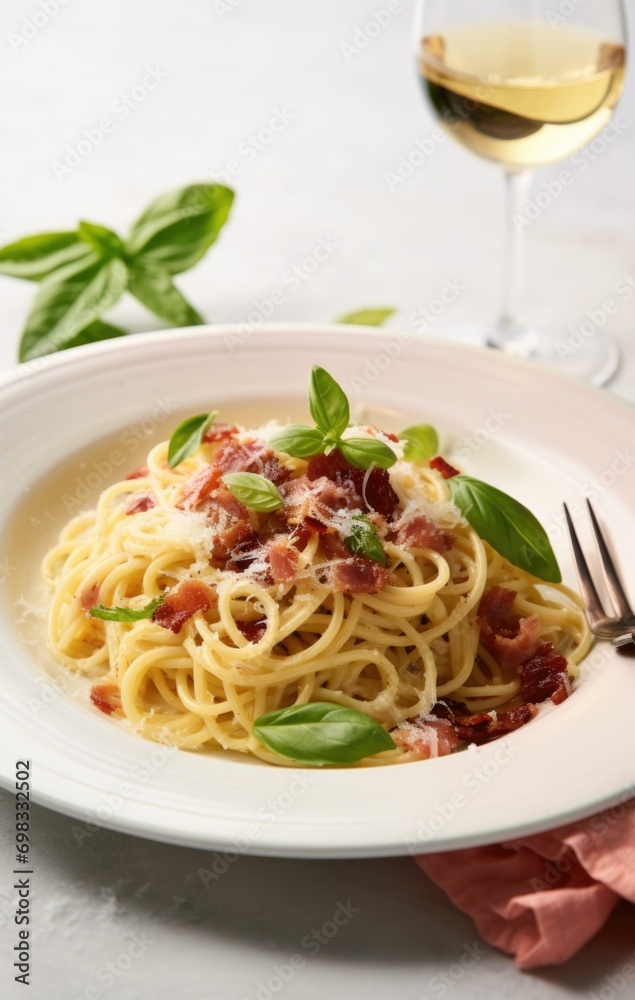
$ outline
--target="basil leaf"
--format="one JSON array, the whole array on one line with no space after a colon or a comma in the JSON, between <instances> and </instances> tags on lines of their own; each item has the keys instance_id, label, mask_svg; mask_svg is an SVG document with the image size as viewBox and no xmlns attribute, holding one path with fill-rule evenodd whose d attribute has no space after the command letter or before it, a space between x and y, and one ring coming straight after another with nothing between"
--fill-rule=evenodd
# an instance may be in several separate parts
<instances>
[{"instance_id":1,"label":"basil leaf","mask_svg":"<svg viewBox=\"0 0 635 1000\"><path fill-rule=\"evenodd\" d=\"M361 555L377 563L383 567L387 566L386 554L373 524L366 515L361 514L355 518L355 523L351 529L351 534L344 540L348 548L353 555Z\"/></svg>"},{"instance_id":2,"label":"basil leaf","mask_svg":"<svg viewBox=\"0 0 635 1000\"><path fill-rule=\"evenodd\" d=\"M219 411L215 410L209 413L200 414L186 419L173 432L170 439L168 451L168 468L174 468L199 449L204 436L219 415Z\"/></svg>"},{"instance_id":3,"label":"basil leaf","mask_svg":"<svg viewBox=\"0 0 635 1000\"><path fill-rule=\"evenodd\" d=\"M140 609L134 609L116 606L110 608L99 605L91 609L89 613L91 617L108 621L125 622L134 622L151 618L154 612L166 599L163 595L152 600L144 607Z\"/></svg>"},{"instance_id":4,"label":"basil leaf","mask_svg":"<svg viewBox=\"0 0 635 1000\"><path fill-rule=\"evenodd\" d=\"M263 476L251 473L229 473L222 477L231 494L244 505L259 512L269 512L281 508L284 504L284 500L273 482Z\"/></svg>"},{"instance_id":5,"label":"basil leaf","mask_svg":"<svg viewBox=\"0 0 635 1000\"><path fill-rule=\"evenodd\" d=\"M39 281L47 277L63 265L76 260L90 257L91 252L88 246L81 240L76 232L57 232L29 236L4 246L0 250L0 273L27 280Z\"/></svg>"},{"instance_id":6,"label":"basil leaf","mask_svg":"<svg viewBox=\"0 0 635 1000\"><path fill-rule=\"evenodd\" d=\"M187 301L173 283L167 270L157 267L144 266L143 259L131 267L129 291L148 308L157 315L178 327L202 324L204 319Z\"/></svg>"},{"instance_id":7,"label":"basil leaf","mask_svg":"<svg viewBox=\"0 0 635 1000\"><path fill-rule=\"evenodd\" d=\"M96 320L85 328L75 337L63 345L61 349L67 349L109 339L125 336L127 335L127 331L114 325L105 323L100 320Z\"/></svg>"},{"instance_id":8,"label":"basil leaf","mask_svg":"<svg viewBox=\"0 0 635 1000\"><path fill-rule=\"evenodd\" d=\"M466 475L458 475L446 481L454 502L464 516L480 536L513 565L546 582L559 583L562 579L556 558L545 530L531 512L517 501L494 487Z\"/></svg>"},{"instance_id":9,"label":"basil leaf","mask_svg":"<svg viewBox=\"0 0 635 1000\"><path fill-rule=\"evenodd\" d=\"M60 349L73 340L119 299L127 284L128 272L125 264L117 259L99 262L63 281L49 281L44 283L37 294L23 333L20 345L20 361L30 360Z\"/></svg>"},{"instance_id":10,"label":"basil leaf","mask_svg":"<svg viewBox=\"0 0 635 1000\"><path fill-rule=\"evenodd\" d=\"M339 318L336 322L342 324L347 324L371 326L377 327L381 325L397 311L392 307L380 307L378 308L364 308L347 314Z\"/></svg>"},{"instance_id":11,"label":"basil leaf","mask_svg":"<svg viewBox=\"0 0 635 1000\"><path fill-rule=\"evenodd\" d=\"M348 400L344 392L331 375L319 366L312 366L309 383L309 406L311 415L317 426L324 434L331 434L335 437L339 436L348 426L350 418L350 409Z\"/></svg>"},{"instance_id":12,"label":"basil leaf","mask_svg":"<svg viewBox=\"0 0 635 1000\"><path fill-rule=\"evenodd\" d=\"M361 712L329 703L309 703L267 713L256 720L253 729L254 735L265 746L282 756L307 765L320 766L335 764L351 764L368 757L396 747L389 733L374 720Z\"/></svg>"},{"instance_id":13,"label":"basil leaf","mask_svg":"<svg viewBox=\"0 0 635 1000\"><path fill-rule=\"evenodd\" d=\"M297 458L309 458L321 453L324 449L324 434L318 429L296 424L289 425L273 435L269 441L270 446L278 451Z\"/></svg>"},{"instance_id":14,"label":"basil leaf","mask_svg":"<svg viewBox=\"0 0 635 1000\"><path fill-rule=\"evenodd\" d=\"M151 264L162 268L170 274L177 274L190 268L200 260L214 242L227 219L234 196L229 188L215 184L195 184L161 196L154 200L133 226L126 247L127 253L134 257L143 257L144 264Z\"/></svg>"},{"instance_id":15,"label":"basil leaf","mask_svg":"<svg viewBox=\"0 0 635 1000\"><path fill-rule=\"evenodd\" d=\"M88 244L94 249L104 256L109 257L122 255L124 251L124 246L122 241L118 235L113 231L103 226L84 221L81 221L78 226L77 234L82 241Z\"/></svg>"},{"instance_id":16,"label":"basil leaf","mask_svg":"<svg viewBox=\"0 0 635 1000\"><path fill-rule=\"evenodd\" d=\"M351 438L341 440L338 444L339 450L349 463L359 468L366 470L373 466L388 469L397 461L397 456L387 445L377 439Z\"/></svg>"},{"instance_id":17,"label":"basil leaf","mask_svg":"<svg viewBox=\"0 0 635 1000\"><path fill-rule=\"evenodd\" d=\"M407 428L398 435L407 441L404 450L405 459L414 463L424 463L439 452L439 439L437 431L430 425L418 425Z\"/></svg>"}]
</instances>

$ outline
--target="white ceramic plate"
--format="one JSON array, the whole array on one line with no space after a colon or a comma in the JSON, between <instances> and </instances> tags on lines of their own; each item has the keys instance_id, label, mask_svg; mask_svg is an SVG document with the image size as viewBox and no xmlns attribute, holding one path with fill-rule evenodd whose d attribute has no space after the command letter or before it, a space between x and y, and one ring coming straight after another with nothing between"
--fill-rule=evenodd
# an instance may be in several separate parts
<instances>
[{"instance_id":1,"label":"white ceramic plate","mask_svg":"<svg viewBox=\"0 0 635 1000\"><path fill-rule=\"evenodd\" d=\"M62 494L68 517L78 500L90 505L96 490L131 468L135 441L144 433L143 421L154 411L158 438L167 436L180 415L217 407L232 419L253 412L255 399L270 414L292 415L303 406L309 365L320 362L340 380L355 408L367 403L371 417L389 429L427 420L441 428L445 454L459 454L463 469L495 483L529 505L547 526L568 581L575 583L561 517L561 501L580 503L582 493L596 493L597 506L619 548L623 573L635 601L635 458L629 448L633 440L633 410L600 392L491 352L360 329L297 325L269 327L242 341L230 328L198 329L132 337L52 356L33 369L26 365L0 379L0 564L0 768L2 785L14 788L16 759L31 759L34 800L78 818L75 830L79 843L99 824L154 839L233 852L305 857L356 857L445 850L498 841L552 827L597 811L635 794L635 662L600 644L589 658L575 696L505 740L440 759L400 766L326 771L270 767L230 755L165 751L91 708L84 686L68 684L43 649L33 604L41 603L36 566L58 526ZM85 449L111 433L110 443L87 457ZM57 470L59 486L43 488L42 479ZM66 468L67 487L60 486L59 469ZM84 449L83 466L71 456Z\"/></svg>"}]
</instances>

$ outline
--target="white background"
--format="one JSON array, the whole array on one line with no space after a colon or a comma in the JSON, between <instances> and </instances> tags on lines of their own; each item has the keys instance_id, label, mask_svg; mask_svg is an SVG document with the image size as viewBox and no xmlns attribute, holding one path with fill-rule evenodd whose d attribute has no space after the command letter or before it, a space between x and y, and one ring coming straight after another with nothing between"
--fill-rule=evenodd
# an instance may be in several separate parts
<instances>
[{"instance_id":1,"label":"white background","mask_svg":"<svg viewBox=\"0 0 635 1000\"><path fill-rule=\"evenodd\" d=\"M466 289L428 331L441 336L445 325L491 321L500 298L503 245L503 184L499 170L446 141L393 190L386 178L436 127L421 97L411 58L411 5L405 3L379 35L354 56L341 49L385 2L261 0L214 4L213 0L68 0L35 31L24 22L42 9L36 0L4 0L1 13L2 149L0 160L0 237L4 243L30 232L70 228L82 217L123 232L155 194L195 181L216 179L231 166L237 197L229 224L203 265L177 280L196 306L212 322L245 319L282 286L287 294L270 318L277 320L327 320L364 305L393 305L400 310L392 325L412 328L411 315L437 297L445 282L458 280ZM210 862L205 853L166 847L99 830L78 848L70 821L38 808L34 811L36 879L34 937L34 981L29 996L59 1000L95 995L121 1000L256 997L259 985L298 952L308 960L279 994L288 1000L441 997L438 972L451 976L445 994L453 1000L564 998L609 988L606 979L633 956L634 909L622 905L599 937L564 969L521 976L508 958L488 948L469 973L454 964L478 938L470 921L457 912L408 860L348 863L289 862L241 858L206 890L196 872ZM628 127L585 169L570 166L576 180L530 225L526 304L530 319L565 337L614 293L616 281L635 270L635 81L631 78L617 117ZM12 364L33 285L0 279L0 367ZM2 793L2 840L6 848L0 884L0 981L10 983L13 939L10 884L12 800ZM610 322L626 355L613 391L635 400L634 308L624 304ZM348 900L360 911L315 958L302 949L301 940ZM55 168L105 116L116 122L114 131L60 179ZM320 239L338 245L328 260L294 290L284 284L285 272L311 254ZM135 933L153 943L109 988L96 978L101 966L126 954ZM116 117L111 106L145 79L150 68L163 80L124 119ZM112 319L134 332L161 325L128 297L113 310ZM248 153L249 142L280 113L291 120L260 149ZM538 173L534 196L563 169L557 164Z\"/></svg>"}]
</instances>

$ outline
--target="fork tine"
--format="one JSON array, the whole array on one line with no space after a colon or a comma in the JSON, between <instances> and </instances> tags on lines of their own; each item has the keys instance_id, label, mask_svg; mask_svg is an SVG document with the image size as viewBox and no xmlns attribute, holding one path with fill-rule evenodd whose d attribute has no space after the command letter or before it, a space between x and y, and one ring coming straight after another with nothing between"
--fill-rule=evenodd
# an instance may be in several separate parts
<instances>
[{"instance_id":1,"label":"fork tine","mask_svg":"<svg viewBox=\"0 0 635 1000\"><path fill-rule=\"evenodd\" d=\"M607 585L617 613L622 617L626 618L634 616L624 591L617 573L603 534L590 501L586 500L588 507Z\"/></svg>"},{"instance_id":2,"label":"fork tine","mask_svg":"<svg viewBox=\"0 0 635 1000\"><path fill-rule=\"evenodd\" d=\"M589 621L592 626L606 617L578 539L567 505L564 503L564 508L571 541L572 548L581 590Z\"/></svg>"}]
</instances>

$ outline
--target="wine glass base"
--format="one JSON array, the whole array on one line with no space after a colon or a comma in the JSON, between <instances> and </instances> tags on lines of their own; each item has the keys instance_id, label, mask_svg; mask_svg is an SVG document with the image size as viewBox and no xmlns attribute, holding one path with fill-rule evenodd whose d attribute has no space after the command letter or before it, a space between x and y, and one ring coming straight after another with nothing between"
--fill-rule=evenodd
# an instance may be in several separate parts
<instances>
[{"instance_id":1,"label":"wine glass base","mask_svg":"<svg viewBox=\"0 0 635 1000\"><path fill-rule=\"evenodd\" d=\"M621 353L617 340L611 335L603 331L574 345L562 339L542 334L535 336L535 346L526 357L527 361L535 362L582 381L598 386L606 386L620 369ZM487 346L488 332L481 327L464 326L441 331L439 335L442 339L471 346L483 347ZM508 352L515 357L519 356L518 350L513 348Z\"/></svg>"}]
</instances>

